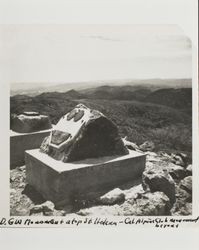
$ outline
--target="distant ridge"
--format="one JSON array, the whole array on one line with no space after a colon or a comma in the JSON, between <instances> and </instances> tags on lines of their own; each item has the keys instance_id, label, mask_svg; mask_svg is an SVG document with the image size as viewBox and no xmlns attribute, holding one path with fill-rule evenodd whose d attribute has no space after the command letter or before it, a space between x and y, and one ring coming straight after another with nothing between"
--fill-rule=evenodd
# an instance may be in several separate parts
<instances>
[{"instance_id":1,"label":"distant ridge","mask_svg":"<svg viewBox=\"0 0 199 250\"><path fill-rule=\"evenodd\" d=\"M102 86L122 86L126 85L131 86L136 86L136 85L149 88L185 88L190 88L192 84L192 80L190 79L120 79L122 80L117 80L89 81L85 82L65 83L58 84L54 83L15 83L11 84L11 93L10 91L11 96L18 95L20 94L23 95L35 96L41 94L45 92L65 92L70 90L81 91L87 90Z\"/></svg>"},{"instance_id":2,"label":"distant ridge","mask_svg":"<svg viewBox=\"0 0 199 250\"><path fill-rule=\"evenodd\" d=\"M156 103L154 104L159 104L171 107L178 109L191 109L192 105L192 89L190 88L186 88L176 89L170 88L168 89L161 89L153 92L147 96L144 100L145 102Z\"/></svg>"}]
</instances>

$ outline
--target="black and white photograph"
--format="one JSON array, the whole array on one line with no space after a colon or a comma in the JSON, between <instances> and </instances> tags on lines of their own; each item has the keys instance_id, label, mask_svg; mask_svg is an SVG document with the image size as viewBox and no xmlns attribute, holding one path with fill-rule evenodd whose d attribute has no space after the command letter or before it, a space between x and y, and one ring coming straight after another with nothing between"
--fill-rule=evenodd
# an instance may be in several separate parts
<instances>
[{"instance_id":1,"label":"black and white photograph","mask_svg":"<svg viewBox=\"0 0 199 250\"><path fill-rule=\"evenodd\" d=\"M192 216L192 42L178 25L166 24L127 25L123 24L105 25L92 24L88 25L45 25L9 25L4 30L6 46L9 52L8 57L13 67L10 91L10 216L141 216Z\"/></svg>"},{"instance_id":2,"label":"black and white photograph","mask_svg":"<svg viewBox=\"0 0 199 250\"><path fill-rule=\"evenodd\" d=\"M199 245L199 130L198 39L198 0L21 0L0 0L0 191L0 244L2 249L29 250L66 250L107 250L135 249L142 250L197 250Z\"/></svg>"}]
</instances>

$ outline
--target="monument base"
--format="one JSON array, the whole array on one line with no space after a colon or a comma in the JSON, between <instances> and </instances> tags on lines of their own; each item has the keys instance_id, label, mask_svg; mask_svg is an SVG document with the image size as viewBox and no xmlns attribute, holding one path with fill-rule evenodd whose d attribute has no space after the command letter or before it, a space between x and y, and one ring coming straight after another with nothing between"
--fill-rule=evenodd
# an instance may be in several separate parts
<instances>
[{"instance_id":1,"label":"monument base","mask_svg":"<svg viewBox=\"0 0 199 250\"><path fill-rule=\"evenodd\" d=\"M44 138L50 134L51 129L47 130L46 130L30 133L19 133L12 131L10 131L10 168L12 169L18 166L21 166L25 164L25 150L39 148Z\"/></svg>"},{"instance_id":2,"label":"monument base","mask_svg":"<svg viewBox=\"0 0 199 250\"><path fill-rule=\"evenodd\" d=\"M37 191L41 193L44 198L53 202L57 207L61 207L74 201L74 200L81 199L96 198L96 194L102 194L128 181L135 180L141 176L145 168L146 155L133 151L129 151L129 155L109 157L102 157L95 159L87 159L87 160L69 163L65 163L58 161L39 151L39 149L25 151L26 173L27 183L34 187Z\"/></svg>"}]
</instances>

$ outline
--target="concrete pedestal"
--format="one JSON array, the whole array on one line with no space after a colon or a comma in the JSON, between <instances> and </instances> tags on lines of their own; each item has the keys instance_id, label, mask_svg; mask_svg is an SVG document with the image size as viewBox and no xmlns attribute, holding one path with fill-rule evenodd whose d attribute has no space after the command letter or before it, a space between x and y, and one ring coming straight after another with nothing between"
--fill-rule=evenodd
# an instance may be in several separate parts
<instances>
[{"instance_id":1,"label":"concrete pedestal","mask_svg":"<svg viewBox=\"0 0 199 250\"><path fill-rule=\"evenodd\" d=\"M128 181L137 179L141 176L145 168L145 162L146 158L145 155L134 151L129 151L129 154L124 156L104 157L93 159L89 159L82 161L70 163L65 163L53 159L46 154L40 152L39 149L25 151L26 174L27 182L43 195L44 198L53 202L59 207L63 206L70 203L76 199L83 198L96 198L97 192L102 194L119 185Z\"/></svg>"},{"instance_id":2,"label":"concrete pedestal","mask_svg":"<svg viewBox=\"0 0 199 250\"><path fill-rule=\"evenodd\" d=\"M51 130L42 130L44 131L40 131L31 133L19 133L12 131L10 131L10 167L13 168L20 166L25 164L25 150L39 148L44 138L49 135Z\"/></svg>"}]
</instances>

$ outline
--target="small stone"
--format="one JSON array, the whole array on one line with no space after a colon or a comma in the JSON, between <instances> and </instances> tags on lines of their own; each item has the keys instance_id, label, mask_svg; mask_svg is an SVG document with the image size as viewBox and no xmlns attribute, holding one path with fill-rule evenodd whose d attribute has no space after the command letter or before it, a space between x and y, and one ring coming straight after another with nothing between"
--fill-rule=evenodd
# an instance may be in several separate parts
<instances>
[{"instance_id":1,"label":"small stone","mask_svg":"<svg viewBox=\"0 0 199 250\"><path fill-rule=\"evenodd\" d=\"M192 202L192 194L188 193L188 192L181 188L179 184L176 188L176 201L174 205L171 210L171 214L174 215L190 215L192 213L192 209L190 205Z\"/></svg>"},{"instance_id":2,"label":"small stone","mask_svg":"<svg viewBox=\"0 0 199 250\"><path fill-rule=\"evenodd\" d=\"M42 205L37 205L33 206L30 210L30 215L35 214L42 213L43 215L43 210Z\"/></svg>"},{"instance_id":3,"label":"small stone","mask_svg":"<svg viewBox=\"0 0 199 250\"><path fill-rule=\"evenodd\" d=\"M54 205L51 201L47 201L43 203L38 205L33 206L30 210L30 215L39 213L43 213L45 215L52 215L52 214L54 210Z\"/></svg>"},{"instance_id":4,"label":"small stone","mask_svg":"<svg viewBox=\"0 0 199 250\"><path fill-rule=\"evenodd\" d=\"M191 164L187 166L186 171L186 175L188 176L192 175L192 165Z\"/></svg>"},{"instance_id":5,"label":"small stone","mask_svg":"<svg viewBox=\"0 0 199 250\"><path fill-rule=\"evenodd\" d=\"M134 200L128 200L127 202L123 203L121 207L123 215L128 216L152 216L169 215L170 213L171 205L168 197L162 192L156 192L152 193L149 192L142 194L136 199Z\"/></svg>"},{"instance_id":6,"label":"small stone","mask_svg":"<svg viewBox=\"0 0 199 250\"><path fill-rule=\"evenodd\" d=\"M155 144L151 141L145 141L144 143L139 146L139 148L143 151L153 151L155 148Z\"/></svg>"},{"instance_id":7,"label":"small stone","mask_svg":"<svg viewBox=\"0 0 199 250\"><path fill-rule=\"evenodd\" d=\"M25 187L25 183L21 183L19 186L19 188L24 188Z\"/></svg>"},{"instance_id":8,"label":"small stone","mask_svg":"<svg viewBox=\"0 0 199 250\"><path fill-rule=\"evenodd\" d=\"M26 209L21 208L17 208L16 210L16 214L14 215L19 216L26 216L27 215L28 217L29 213L28 215L28 210Z\"/></svg>"},{"instance_id":9,"label":"small stone","mask_svg":"<svg viewBox=\"0 0 199 250\"><path fill-rule=\"evenodd\" d=\"M186 191L191 194L192 194L192 176L188 176L184 178L180 183L180 188L184 189Z\"/></svg>"},{"instance_id":10,"label":"small stone","mask_svg":"<svg viewBox=\"0 0 199 250\"><path fill-rule=\"evenodd\" d=\"M10 189L10 193L13 194L15 194L17 191L14 189Z\"/></svg>"},{"instance_id":11,"label":"small stone","mask_svg":"<svg viewBox=\"0 0 199 250\"><path fill-rule=\"evenodd\" d=\"M21 166L17 168L21 171L25 171L26 167L27 166Z\"/></svg>"},{"instance_id":12,"label":"small stone","mask_svg":"<svg viewBox=\"0 0 199 250\"><path fill-rule=\"evenodd\" d=\"M55 207L53 202L49 201L46 201L46 202L42 204L43 210L45 212L53 212L54 208Z\"/></svg>"},{"instance_id":13,"label":"small stone","mask_svg":"<svg viewBox=\"0 0 199 250\"><path fill-rule=\"evenodd\" d=\"M171 204L174 204L175 200L175 185L174 181L167 171L163 171L159 170L155 172L154 170L148 170L143 173L142 181L143 189L145 190L149 190L152 192L160 191L161 192L165 193L170 199Z\"/></svg>"},{"instance_id":14,"label":"small stone","mask_svg":"<svg viewBox=\"0 0 199 250\"><path fill-rule=\"evenodd\" d=\"M181 166L177 165L170 163L172 164L169 164L168 170L170 175L171 175L173 179L183 179L186 175L186 170Z\"/></svg>"},{"instance_id":15,"label":"small stone","mask_svg":"<svg viewBox=\"0 0 199 250\"><path fill-rule=\"evenodd\" d=\"M180 201L184 204L188 202L192 202L192 194L188 193L186 190L181 188L179 184L176 188L176 197L177 201Z\"/></svg>"},{"instance_id":16,"label":"small stone","mask_svg":"<svg viewBox=\"0 0 199 250\"><path fill-rule=\"evenodd\" d=\"M68 213L66 211L62 210L54 210L53 215L54 216L64 216Z\"/></svg>"},{"instance_id":17,"label":"small stone","mask_svg":"<svg viewBox=\"0 0 199 250\"><path fill-rule=\"evenodd\" d=\"M178 153L178 156L179 154L182 159L184 163L184 166L186 166L188 162L188 158L187 154L183 153Z\"/></svg>"},{"instance_id":18,"label":"small stone","mask_svg":"<svg viewBox=\"0 0 199 250\"><path fill-rule=\"evenodd\" d=\"M183 166L184 168L185 164L185 163L182 158L179 154L172 154L171 157L172 157L171 160L174 164L181 166Z\"/></svg>"},{"instance_id":19,"label":"small stone","mask_svg":"<svg viewBox=\"0 0 199 250\"><path fill-rule=\"evenodd\" d=\"M125 196L122 190L118 188L117 188L113 190L100 197L99 201L100 201L101 204L106 205L111 205L124 202L125 198Z\"/></svg>"},{"instance_id":20,"label":"small stone","mask_svg":"<svg viewBox=\"0 0 199 250\"><path fill-rule=\"evenodd\" d=\"M139 147L134 143L127 140L126 137L124 138L122 138L124 144L128 149L133 150L139 151Z\"/></svg>"}]
</instances>

